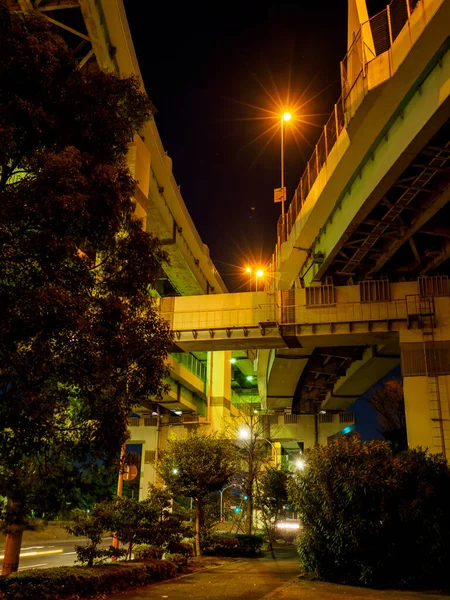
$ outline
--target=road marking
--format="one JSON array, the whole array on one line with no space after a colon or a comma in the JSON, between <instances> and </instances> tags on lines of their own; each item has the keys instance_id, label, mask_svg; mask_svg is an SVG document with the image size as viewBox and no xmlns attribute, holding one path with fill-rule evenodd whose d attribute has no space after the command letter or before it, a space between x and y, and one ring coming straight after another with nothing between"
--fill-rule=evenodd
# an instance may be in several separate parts
<instances>
[{"instance_id":1,"label":"road marking","mask_svg":"<svg viewBox=\"0 0 450 600\"><path fill-rule=\"evenodd\" d=\"M67 555L74 555L76 554L75 550L74 552L68 552L64 553L65 557Z\"/></svg>"},{"instance_id":2,"label":"road marking","mask_svg":"<svg viewBox=\"0 0 450 600\"><path fill-rule=\"evenodd\" d=\"M63 553L63 549L54 549L56 550L51 550L39 552L35 551L22 553L20 554L20 558L27 558L31 556L35 556L46 555ZM4 560L4 555L0 555L0 560Z\"/></svg>"},{"instance_id":3,"label":"road marking","mask_svg":"<svg viewBox=\"0 0 450 600\"><path fill-rule=\"evenodd\" d=\"M39 568L45 566L47 566L48 563L40 563L42 564L38 564L24 567L19 567L18 571L19 570L24 569L30 570L28 569Z\"/></svg>"}]
</instances>

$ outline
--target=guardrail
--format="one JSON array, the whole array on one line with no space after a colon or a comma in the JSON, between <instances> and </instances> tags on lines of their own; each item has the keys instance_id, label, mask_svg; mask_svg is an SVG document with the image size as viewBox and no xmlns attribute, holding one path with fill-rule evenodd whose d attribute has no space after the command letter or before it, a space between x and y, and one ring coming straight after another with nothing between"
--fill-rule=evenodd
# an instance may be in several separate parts
<instances>
[{"instance_id":1,"label":"guardrail","mask_svg":"<svg viewBox=\"0 0 450 600\"><path fill-rule=\"evenodd\" d=\"M182 365L188 370L195 375L205 384L207 377L207 369L205 364L200 361L194 356L188 353L172 353L171 355L178 363Z\"/></svg>"}]
</instances>

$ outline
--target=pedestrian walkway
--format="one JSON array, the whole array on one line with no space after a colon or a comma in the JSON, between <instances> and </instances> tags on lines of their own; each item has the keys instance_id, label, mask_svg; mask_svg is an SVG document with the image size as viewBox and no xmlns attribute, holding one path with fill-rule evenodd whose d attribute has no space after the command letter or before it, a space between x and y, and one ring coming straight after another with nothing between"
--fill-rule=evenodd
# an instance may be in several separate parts
<instances>
[{"instance_id":1,"label":"pedestrian walkway","mask_svg":"<svg viewBox=\"0 0 450 600\"><path fill-rule=\"evenodd\" d=\"M108 600L141 600L152 599L185 600L338 600L449 600L449 595L400 591L389 591L368 589L307 580L299 576L300 569L296 551L293 547L278 548L274 559L269 555L260 558L246 559L226 559L217 566L205 570L182 576L176 579L147 586L128 592L108 596Z\"/></svg>"},{"instance_id":2,"label":"pedestrian walkway","mask_svg":"<svg viewBox=\"0 0 450 600\"><path fill-rule=\"evenodd\" d=\"M260 558L246 559L231 559L223 562L220 566L180 577L176 579L147 586L129 592L108 596L108 600L142 600L146 599L191 600L258 600L274 591L290 581L299 574L299 564L295 549L290 547L278 550L274 559L268 555Z\"/></svg>"}]
</instances>

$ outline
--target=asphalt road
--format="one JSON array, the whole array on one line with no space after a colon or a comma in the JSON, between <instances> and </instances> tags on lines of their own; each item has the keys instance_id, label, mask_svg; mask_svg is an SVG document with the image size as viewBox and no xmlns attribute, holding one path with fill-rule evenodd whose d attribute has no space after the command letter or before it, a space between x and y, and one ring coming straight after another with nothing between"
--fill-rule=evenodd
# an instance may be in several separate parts
<instances>
[{"instance_id":1,"label":"asphalt road","mask_svg":"<svg viewBox=\"0 0 450 600\"><path fill-rule=\"evenodd\" d=\"M183 576L177 579L146 586L132 591L108 596L108 600L142 600L150 598L154 599L187 600L258 600L269 595L299 575L299 565L295 548L291 547L277 551L276 559L266 556L259 558L234 560L215 568Z\"/></svg>"},{"instance_id":2,"label":"asphalt road","mask_svg":"<svg viewBox=\"0 0 450 600\"><path fill-rule=\"evenodd\" d=\"M88 541L81 538L76 540L59 541L55 540L46 542L39 542L32 544L24 544L21 549L21 554L19 566L19 571L24 570L42 568L48 568L58 566L71 566L75 564L76 554L74 548L75 544L82 544ZM0 567L3 561L4 545L0 549ZM112 542L112 538L104 538L104 545L109 546Z\"/></svg>"}]
</instances>

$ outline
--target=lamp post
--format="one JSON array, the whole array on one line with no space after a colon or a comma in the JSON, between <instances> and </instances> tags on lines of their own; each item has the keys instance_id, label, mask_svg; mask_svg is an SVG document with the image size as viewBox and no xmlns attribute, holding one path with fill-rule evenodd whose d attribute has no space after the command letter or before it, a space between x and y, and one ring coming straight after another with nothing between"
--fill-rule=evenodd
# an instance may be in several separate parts
<instances>
[{"instance_id":1,"label":"lamp post","mask_svg":"<svg viewBox=\"0 0 450 600\"><path fill-rule=\"evenodd\" d=\"M255 291L258 291L258 279L262 277L263 277L264 273L261 269L258 269L255 274Z\"/></svg>"},{"instance_id":2,"label":"lamp post","mask_svg":"<svg viewBox=\"0 0 450 600\"><path fill-rule=\"evenodd\" d=\"M274 444L268 439L263 437L257 436L258 437L254 436L255 441L260 440L264 441L271 445L275 458L275 467L278 466L278 455L277 450ZM249 439L253 436L252 435L251 431L244 427L239 430L239 437L244 440Z\"/></svg>"},{"instance_id":3,"label":"lamp post","mask_svg":"<svg viewBox=\"0 0 450 600\"><path fill-rule=\"evenodd\" d=\"M282 115L281 120L281 179L282 201L282 224L283 238L285 235L285 203L286 195L285 191L284 170L284 122L289 121L292 117L290 113L287 112Z\"/></svg>"},{"instance_id":4,"label":"lamp post","mask_svg":"<svg viewBox=\"0 0 450 600\"><path fill-rule=\"evenodd\" d=\"M223 494L226 489L235 487L234 488L238 487L238 484L231 484L224 486L220 491L219 489L220 497L220 522L222 522L223 516Z\"/></svg>"},{"instance_id":5,"label":"lamp post","mask_svg":"<svg viewBox=\"0 0 450 600\"><path fill-rule=\"evenodd\" d=\"M249 266L245 268L245 272L247 273L249 278L248 281L248 290L252 292L252 274L254 275L255 283L255 291L258 291L258 279L262 278L264 275L264 270L260 268L256 268L254 269Z\"/></svg>"}]
</instances>

